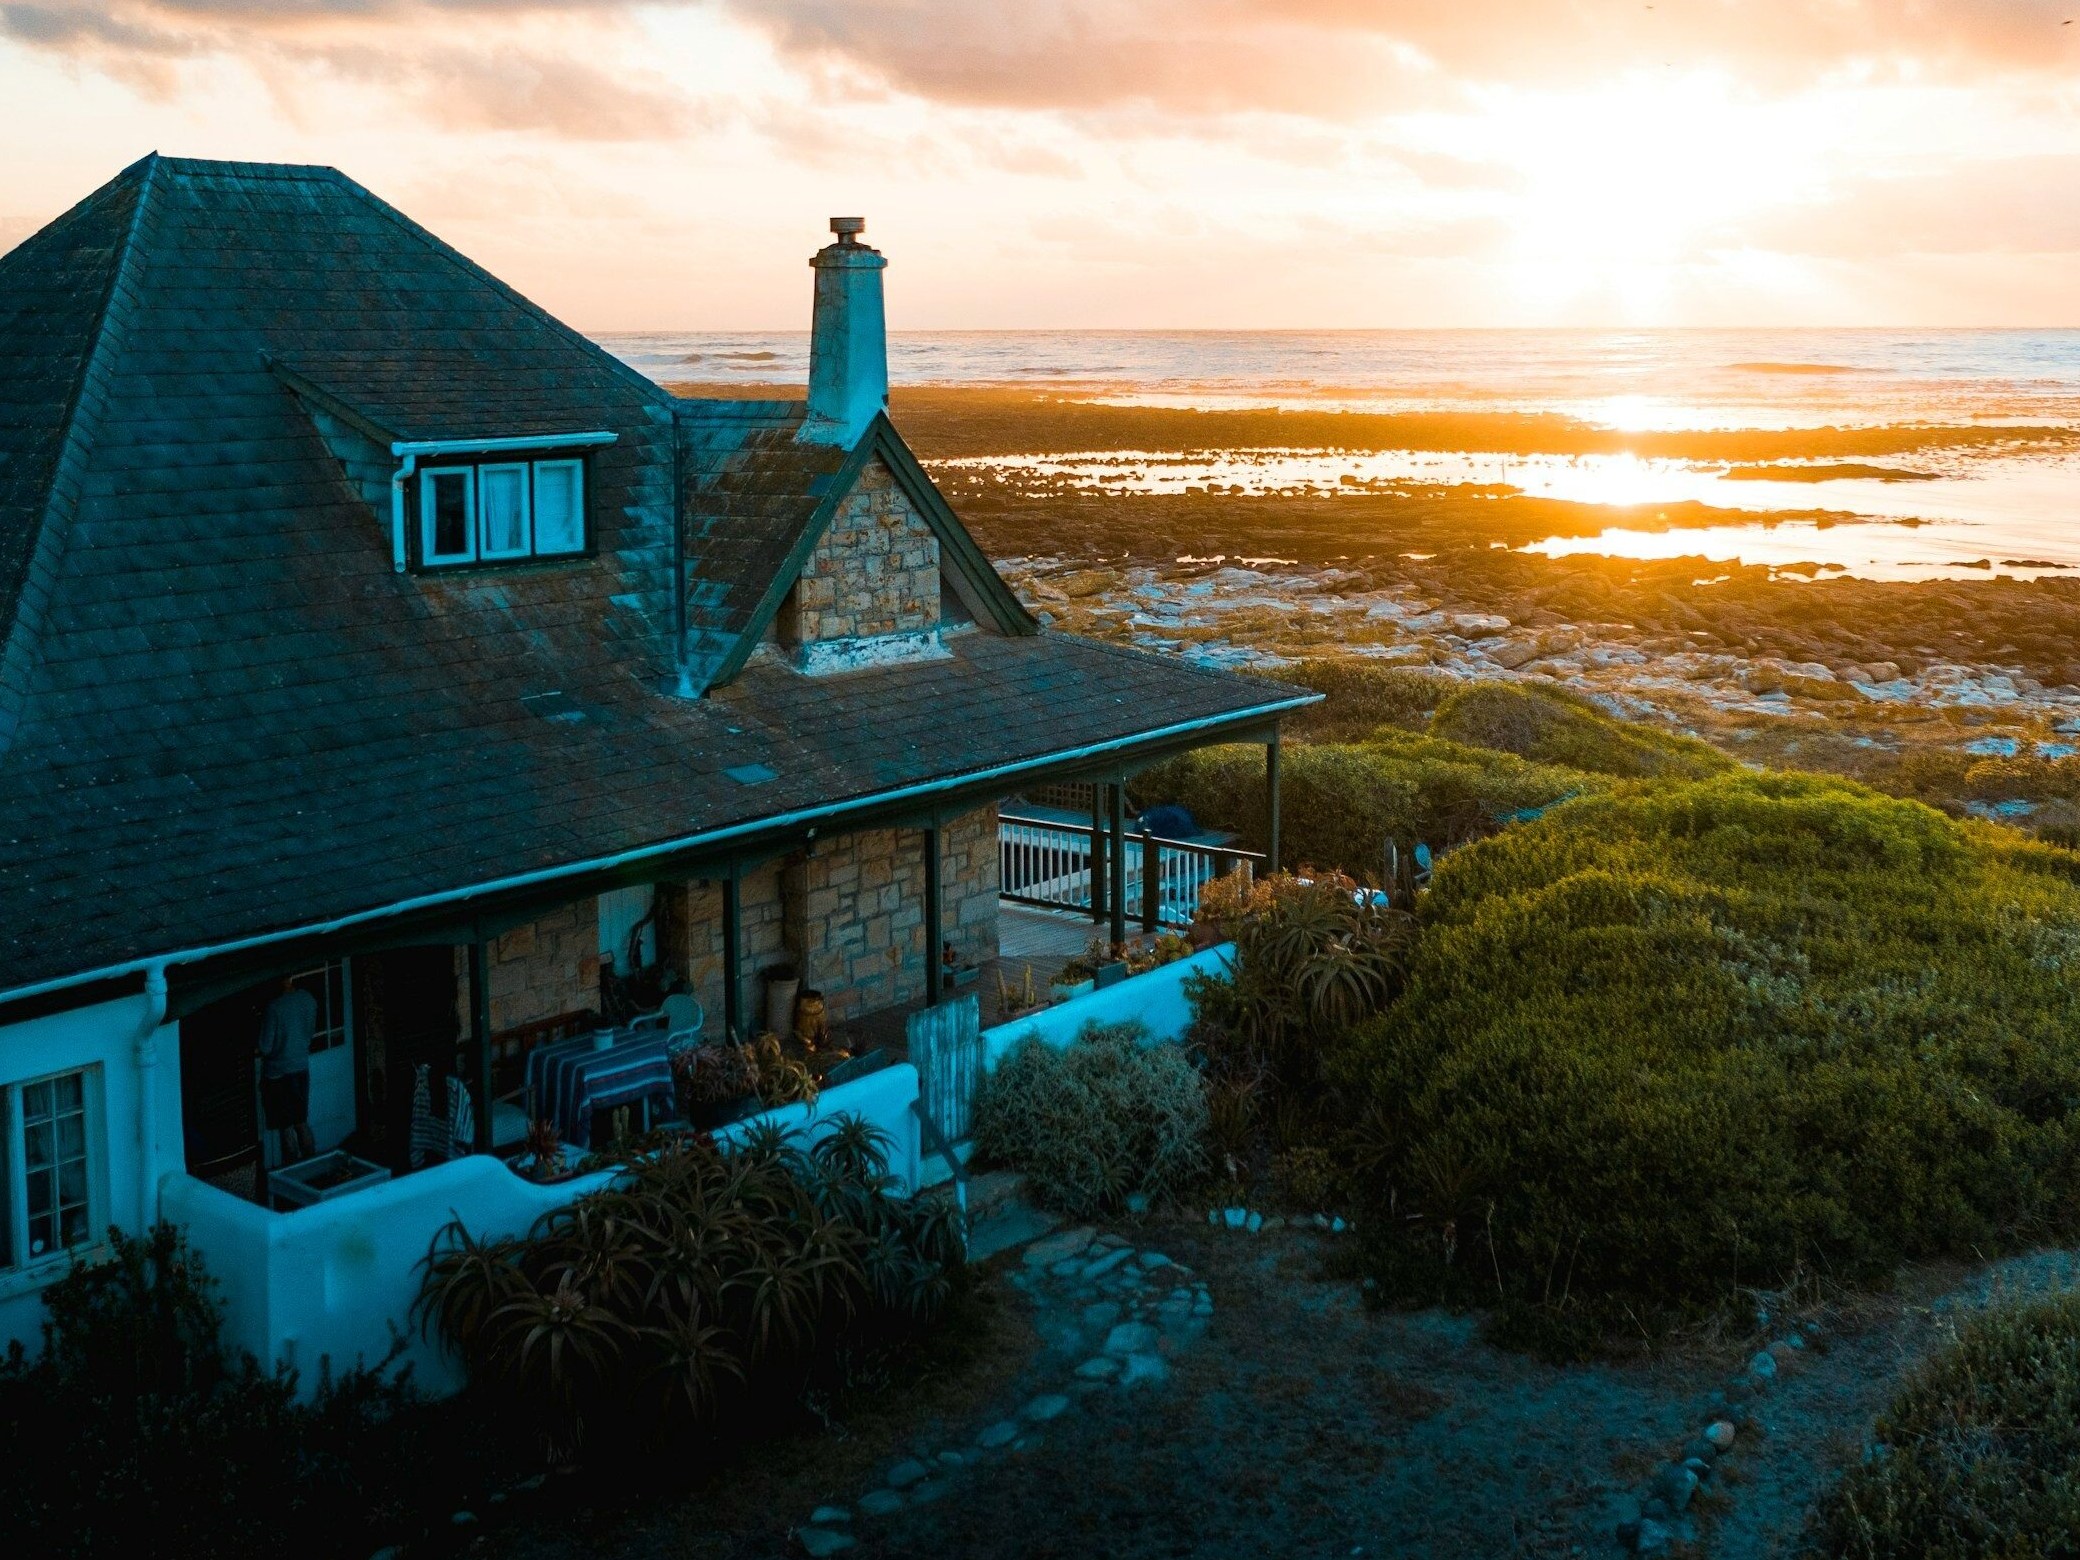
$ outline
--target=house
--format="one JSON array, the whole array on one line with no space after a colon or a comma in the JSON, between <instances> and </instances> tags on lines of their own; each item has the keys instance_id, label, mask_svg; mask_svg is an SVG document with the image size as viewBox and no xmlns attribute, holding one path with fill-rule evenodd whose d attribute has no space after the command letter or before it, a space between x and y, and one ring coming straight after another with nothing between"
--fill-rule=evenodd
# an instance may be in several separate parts
<instances>
[{"instance_id":1,"label":"house","mask_svg":"<svg viewBox=\"0 0 2080 1560\"><path fill-rule=\"evenodd\" d=\"M509 1103L528 1055L639 988L686 987L708 1039L762 1029L758 973L785 960L841 1022L940 1000L942 963L976 965L997 948L999 803L1051 783L1093 784L1116 818L1125 777L1196 743L1261 740L1270 758L1296 690L1044 630L1001 580L887 418L881 257L844 218L814 267L812 372L805 402L680 400L638 375L333 169L173 160L149 156L0 259L0 1337L36 1339L40 1289L108 1228L182 1221L224 1284L233 1335L267 1357L362 1353L398 1315L397 1290L451 1210L487 1229L520 1227L571 1189L534 1186L506 1167L527 1114ZM346 1144L375 1182L292 1212L264 1197L252 1051L265 1004L288 978L317 1000L310 1115L320 1151ZM419 1069L472 1094L476 1152L412 1173L412 1102ZM900 1132L917 1075L899 1064L862 1083Z\"/></svg>"}]
</instances>

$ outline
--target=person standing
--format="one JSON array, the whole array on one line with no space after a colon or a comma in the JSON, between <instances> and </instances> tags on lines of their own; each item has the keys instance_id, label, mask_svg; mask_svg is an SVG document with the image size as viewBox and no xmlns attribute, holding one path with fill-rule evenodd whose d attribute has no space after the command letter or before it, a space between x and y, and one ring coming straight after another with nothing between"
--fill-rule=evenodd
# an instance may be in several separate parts
<instances>
[{"instance_id":1,"label":"person standing","mask_svg":"<svg viewBox=\"0 0 2080 1560\"><path fill-rule=\"evenodd\" d=\"M316 1150L308 1119L310 1084L309 1063L311 1042L319 1019L316 999L290 977L283 978L280 992L267 1007L257 1052L261 1062L261 1101L266 1129L279 1135L283 1165L311 1157Z\"/></svg>"}]
</instances>

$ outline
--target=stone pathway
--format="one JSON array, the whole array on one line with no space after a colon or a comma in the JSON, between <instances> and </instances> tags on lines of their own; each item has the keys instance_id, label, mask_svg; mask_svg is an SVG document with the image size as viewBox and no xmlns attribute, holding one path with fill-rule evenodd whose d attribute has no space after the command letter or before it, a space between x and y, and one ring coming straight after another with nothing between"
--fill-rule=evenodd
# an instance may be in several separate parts
<instances>
[{"instance_id":1,"label":"stone pathway","mask_svg":"<svg viewBox=\"0 0 2080 1560\"><path fill-rule=\"evenodd\" d=\"M973 1470L1034 1448L1051 1422L1073 1412L1079 1400L1095 1393L1144 1390L1167 1380L1173 1359L1202 1336L1214 1312L1211 1294L1190 1270L1154 1250L1137 1249L1121 1237L1082 1226L1034 1240L1008 1282L1032 1298L1042 1349L1037 1369L1058 1388L1031 1397L1014 1412L981 1427L962 1443L938 1447L919 1445L886 1470L879 1485L861 1495L851 1507L819 1506L794 1533L804 1552L825 1557L856 1546L862 1533L887 1531L904 1513L943 1498Z\"/></svg>"}]
</instances>

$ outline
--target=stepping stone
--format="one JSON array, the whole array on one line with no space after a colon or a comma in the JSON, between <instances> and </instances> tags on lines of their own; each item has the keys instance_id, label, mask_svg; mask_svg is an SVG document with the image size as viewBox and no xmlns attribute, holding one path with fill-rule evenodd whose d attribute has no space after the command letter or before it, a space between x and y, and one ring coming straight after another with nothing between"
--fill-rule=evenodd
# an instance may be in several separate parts
<instances>
[{"instance_id":1,"label":"stepping stone","mask_svg":"<svg viewBox=\"0 0 2080 1560\"><path fill-rule=\"evenodd\" d=\"M905 1503L903 1497L894 1491L886 1489L878 1489L865 1494L857 1503L858 1509L864 1516L879 1517L891 1515L902 1510Z\"/></svg>"},{"instance_id":2,"label":"stepping stone","mask_svg":"<svg viewBox=\"0 0 2080 1560\"><path fill-rule=\"evenodd\" d=\"M811 1513L810 1522L819 1526L824 1525L849 1523L851 1519L851 1512L844 1508L825 1505L817 1508Z\"/></svg>"},{"instance_id":3,"label":"stepping stone","mask_svg":"<svg viewBox=\"0 0 2080 1560\"><path fill-rule=\"evenodd\" d=\"M892 1489L903 1490L925 1478L928 1471L921 1461L910 1459L898 1463L888 1471L885 1482Z\"/></svg>"},{"instance_id":4,"label":"stepping stone","mask_svg":"<svg viewBox=\"0 0 2080 1560\"><path fill-rule=\"evenodd\" d=\"M1019 1434L1016 1425L1008 1421L1001 1421L987 1428L977 1436L977 1445L987 1449L994 1449L1006 1445Z\"/></svg>"},{"instance_id":5,"label":"stepping stone","mask_svg":"<svg viewBox=\"0 0 2080 1560\"><path fill-rule=\"evenodd\" d=\"M1084 1267L1083 1272L1086 1279L1097 1279L1111 1272L1133 1256L1132 1248L1122 1246L1113 1249Z\"/></svg>"},{"instance_id":6,"label":"stepping stone","mask_svg":"<svg viewBox=\"0 0 2080 1560\"><path fill-rule=\"evenodd\" d=\"M1117 1359L1105 1356L1098 1356L1086 1361L1078 1367L1075 1373L1077 1377L1087 1380L1105 1380L1116 1374L1121 1367Z\"/></svg>"},{"instance_id":7,"label":"stepping stone","mask_svg":"<svg viewBox=\"0 0 2080 1560\"><path fill-rule=\"evenodd\" d=\"M1069 1407L1069 1399L1063 1394L1047 1394L1036 1398L1027 1404L1022 1412L1024 1418L1035 1423L1044 1422L1056 1418Z\"/></svg>"},{"instance_id":8,"label":"stepping stone","mask_svg":"<svg viewBox=\"0 0 2080 1560\"><path fill-rule=\"evenodd\" d=\"M825 1557L856 1546L856 1541L850 1534L809 1526L798 1530L796 1536L804 1551L812 1557Z\"/></svg>"},{"instance_id":9,"label":"stepping stone","mask_svg":"<svg viewBox=\"0 0 2080 1560\"><path fill-rule=\"evenodd\" d=\"M1134 1353L1127 1357L1124 1371L1119 1380L1119 1386L1130 1387L1146 1382L1160 1382L1166 1379L1169 1372L1167 1364L1160 1356L1152 1353Z\"/></svg>"},{"instance_id":10,"label":"stepping stone","mask_svg":"<svg viewBox=\"0 0 2080 1560\"><path fill-rule=\"evenodd\" d=\"M1110 1355L1127 1355L1154 1349L1159 1337L1157 1329L1149 1324L1140 1322L1126 1322L1112 1328L1105 1343L1104 1352Z\"/></svg>"},{"instance_id":11,"label":"stepping stone","mask_svg":"<svg viewBox=\"0 0 2080 1560\"><path fill-rule=\"evenodd\" d=\"M1065 1259L1081 1256L1092 1243L1095 1232L1091 1226L1080 1226L1035 1240L1025 1251L1023 1261L1026 1267L1045 1268Z\"/></svg>"}]
</instances>

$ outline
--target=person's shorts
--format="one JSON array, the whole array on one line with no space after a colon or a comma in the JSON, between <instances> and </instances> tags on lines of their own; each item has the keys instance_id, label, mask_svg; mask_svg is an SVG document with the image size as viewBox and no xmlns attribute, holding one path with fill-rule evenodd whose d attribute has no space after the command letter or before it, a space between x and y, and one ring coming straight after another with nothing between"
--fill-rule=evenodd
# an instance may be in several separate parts
<instances>
[{"instance_id":1,"label":"person's shorts","mask_svg":"<svg viewBox=\"0 0 2080 1560\"><path fill-rule=\"evenodd\" d=\"M261 1079L261 1097L266 1126L271 1131L285 1130L307 1123L310 1079L308 1070L278 1077Z\"/></svg>"}]
</instances>

